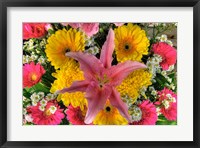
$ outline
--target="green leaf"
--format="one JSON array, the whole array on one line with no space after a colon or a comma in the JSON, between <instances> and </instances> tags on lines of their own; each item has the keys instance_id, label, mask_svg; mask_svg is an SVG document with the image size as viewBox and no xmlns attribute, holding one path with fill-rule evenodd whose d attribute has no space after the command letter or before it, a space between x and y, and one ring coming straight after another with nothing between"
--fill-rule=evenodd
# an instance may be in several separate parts
<instances>
[{"instance_id":1,"label":"green leaf","mask_svg":"<svg viewBox=\"0 0 200 148\"><path fill-rule=\"evenodd\" d=\"M177 121L170 121L168 120L163 116L162 115L158 117L158 122L157 120L156 125L177 125Z\"/></svg>"}]
</instances>

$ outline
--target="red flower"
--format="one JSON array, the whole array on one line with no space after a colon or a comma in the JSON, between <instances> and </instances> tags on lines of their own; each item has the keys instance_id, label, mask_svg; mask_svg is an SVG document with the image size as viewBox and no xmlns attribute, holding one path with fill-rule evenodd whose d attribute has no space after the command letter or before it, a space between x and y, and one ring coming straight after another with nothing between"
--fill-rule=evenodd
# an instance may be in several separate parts
<instances>
[{"instance_id":1,"label":"red flower","mask_svg":"<svg viewBox=\"0 0 200 148\"><path fill-rule=\"evenodd\" d=\"M41 105L39 101L37 105L38 106L31 106L27 108L28 112L31 116L33 120L32 122L35 124L40 125L57 125L61 123L63 118L65 117L64 112L63 114L63 109L60 109L60 108L56 102L48 102L46 106L42 107L45 109L43 110L40 109Z\"/></svg>"},{"instance_id":2,"label":"red flower","mask_svg":"<svg viewBox=\"0 0 200 148\"><path fill-rule=\"evenodd\" d=\"M85 111L83 111L79 108L81 107L77 107L75 108L71 105L69 106L68 107L68 108L66 112L67 116L67 118L71 124L76 125L85 125L84 121L86 113L86 108Z\"/></svg>"},{"instance_id":3,"label":"red flower","mask_svg":"<svg viewBox=\"0 0 200 148\"><path fill-rule=\"evenodd\" d=\"M39 38L43 37L46 33L45 26L47 24L43 23L24 23L23 26L23 39L35 38Z\"/></svg>"},{"instance_id":4,"label":"red flower","mask_svg":"<svg viewBox=\"0 0 200 148\"><path fill-rule=\"evenodd\" d=\"M164 90L158 92L158 95L159 97L157 102L155 102L156 105L160 105L160 112L169 120L176 120L177 118L177 95L172 91L166 88L162 89Z\"/></svg>"},{"instance_id":5,"label":"red flower","mask_svg":"<svg viewBox=\"0 0 200 148\"><path fill-rule=\"evenodd\" d=\"M140 104L138 106L139 110L140 108L141 115L141 119L138 121L134 121L130 124L137 125L155 125L158 117L157 116L155 104L154 106L153 103L150 102L146 100L144 101ZM138 108L137 111L138 113Z\"/></svg>"},{"instance_id":6,"label":"red flower","mask_svg":"<svg viewBox=\"0 0 200 148\"><path fill-rule=\"evenodd\" d=\"M39 63L35 65L34 62L29 63L31 64L25 64L23 67L23 88L27 87L31 87L36 84L40 81L42 76L45 72L44 68L39 64Z\"/></svg>"},{"instance_id":7,"label":"red flower","mask_svg":"<svg viewBox=\"0 0 200 148\"><path fill-rule=\"evenodd\" d=\"M160 43L153 44L153 49L152 49L154 53L160 55L162 58L162 62L159 64L161 65L163 70L168 70L169 68L169 66L174 65L176 62L177 57L177 53L176 49L166 43L162 42L158 42Z\"/></svg>"}]
</instances>

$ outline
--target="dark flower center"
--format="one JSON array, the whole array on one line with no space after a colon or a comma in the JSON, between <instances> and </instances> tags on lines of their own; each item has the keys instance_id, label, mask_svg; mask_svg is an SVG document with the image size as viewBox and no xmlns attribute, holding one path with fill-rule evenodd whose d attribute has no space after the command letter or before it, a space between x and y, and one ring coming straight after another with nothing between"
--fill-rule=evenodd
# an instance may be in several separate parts
<instances>
[{"instance_id":1,"label":"dark flower center","mask_svg":"<svg viewBox=\"0 0 200 148\"><path fill-rule=\"evenodd\" d=\"M106 112L107 110L109 112L111 109L108 105L106 108Z\"/></svg>"},{"instance_id":2,"label":"dark flower center","mask_svg":"<svg viewBox=\"0 0 200 148\"><path fill-rule=\"evenodd\" d=\"M71 51L70 50L69 48L68 48L67 47L65 51L66 53Z\"/></svg>"},{"instance_id":3,"label":"dark flower center","mask_svg":"<svg viewBox=\"0 0 200 148\"><path fill-rule=\"evenodd\" d=\"M129 50L129 45L127 44L124 46L125 50Z\"/></svg>"}]
</instances>

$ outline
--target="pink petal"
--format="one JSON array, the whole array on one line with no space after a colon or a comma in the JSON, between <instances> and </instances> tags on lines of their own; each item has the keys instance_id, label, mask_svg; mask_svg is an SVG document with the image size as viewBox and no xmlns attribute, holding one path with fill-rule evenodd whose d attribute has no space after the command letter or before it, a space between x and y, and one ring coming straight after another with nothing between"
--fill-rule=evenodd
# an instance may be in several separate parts
<instances>
[{"instance_id":1,"label":"pink petal","mask_svg":"<svg viewBox=\"0 0 200 148\"><path fill-rule=\"evenodd\" d=\"M126 61L126 62L118 64L118 65L113 66L108 69L107 68L106 74L110 79L110 85L115 86L119 85L123 80L124 79L132 72L135 70L142 68L146 68L146 65L142 64L142 63L130 61Z\"/></svg>"},{"instance_id":2,"label":"pink petal","mask_svg":"<svg viewBox=\"0 0 200 148\"><path fill-rule=\"evenodd\" d=\"M107 68L111 67L112 58L112 54L114 49L114 33L112 29L110 29L108 35L107 34L107 39L102 48L101 52L100 59L103 64L105 68Z\"/></svg>"},{"instance_id":3,"label":"pink petal","mask_svg":"<svg viewBox=\"0 0 200 148\"><path fill-rule=\"evenodd\" d=\"M102 74L101 73L101 72L103 68L103 64L101 63L99 59L98 59L94 56L86 53L78 52L70 52L66 53L66 56L68 56L72 58L73 58L79 62L80 66L80 68L84 73L85 78L89 80L94 80L98 79L96 77Z\"/></svg>"},{"instance_id":4,"label":"pink petal","mask_svg":"<svg viewBox=\"0 0 200 148\"><path fill-rule=\"evenodd\" d=\"M102 87L104 88L99 88L98 84L94 82L91 82L90 86L89 86L87 91L86 92L86 97L88 101L88 109L86 114L85 121L83 121L87 124L93 123L92 122L97 114L101 109L103 109L107 99L108 99L111 93L111 87L107 86Z\"/></svg>"},{"instance_id":5,"label":"pink petal","mask_svg":"<svg viewBox=\"0 0 200 148\"><path fill-rule=\"evenodd\" d=\"M117 108L122 116L124 116L130 123L131 121L131 117L128 112L128 107L121 99L119 92L117 92L117 91L113 86L112 91L112 92L110 96L110 100L109 98L111 104Z\"/></svg>"},{"instance_id":6,"label":"pink petal","mask_svg":"<svg viewBox=\"0 0 200 148\"><path fill-rule=\"evenodd\" d=\"M74 92L78 91L85 92L86 91L89 84L89 82L85 80L83 81L74 81L70 87L62 89L63 90L59 90L55 93L61 93L70 92Z\"/></svg>"}]
</instances>

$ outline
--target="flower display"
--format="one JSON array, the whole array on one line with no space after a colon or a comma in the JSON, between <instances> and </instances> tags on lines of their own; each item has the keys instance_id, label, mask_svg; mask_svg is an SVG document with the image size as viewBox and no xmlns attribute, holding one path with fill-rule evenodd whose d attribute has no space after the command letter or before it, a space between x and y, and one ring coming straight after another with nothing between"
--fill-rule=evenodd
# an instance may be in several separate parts
<instances>
[{"instance_id":1,"label":"flower display","mask_svg":"<svg viewBox=\"0 0 200 148\"><path fill-rule=\"evenodd\" d=\"M42 76L45 72L45 70L40 64L36 64L36 66L34 62L29 63L31 64L25 64L23 67L23 87L30 87L36 84L40 81Z\"/></svg>"},{"instance_id":2,"label":"flower display","mask_svg":"<svg viewBox=\"0 0 200 148\"><path fill-rule=\"evenodd\" d=\"M23 26L23 39L28 40L26 39L35 38L40 38L44 36L45 36L46 32L45 28L46 24L47 23L24 23Z\"/></svg>"},{"instance_id":3,"label":"flower display","mask_svg":"<svg viewBox=\"0 0 200 148\"><path fill-rule=\"evenodd\" d=\"M22 121L23 125L65 125L77 126L124 125L128 126L145 125L176 125L178 117L177 110L177 49L176 37L177 23L153 23L121 22L117 21L110 23L84 22L30 23L23 23L23 58L22 62L23 72L23 96L22 100L23 108Z\"/></svg>"}]
</instances>

